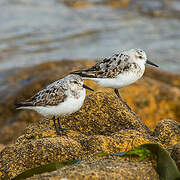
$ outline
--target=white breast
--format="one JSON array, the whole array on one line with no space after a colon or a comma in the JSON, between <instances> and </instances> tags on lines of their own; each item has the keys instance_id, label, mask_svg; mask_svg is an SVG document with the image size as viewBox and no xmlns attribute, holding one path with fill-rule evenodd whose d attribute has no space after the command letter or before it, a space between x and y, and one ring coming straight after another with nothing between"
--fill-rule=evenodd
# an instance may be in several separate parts
<instances>
[{"instance_id":1,"label":"white breast","mask_svg":"<svg viewBox=\"0 0 180 180\"><path fill-rule=\"evenodd\" d=\"M143 66L141 70L142 71L127 71L118 75L116 78L97 78L91 79L95 81L101 86L109 88L119 88L130 85L131 84L135 82L142 77L143 73L144 73L145 67Z\"/></svg>"},{"instance_id":2,"label":"white breast","mask_svg":"<svg viewBox=\"0 0 180 180\"><path fill-rule=\"evenodd\" d=\"M51 118L55 116L55 117L59 117L68 114L70 114L79 110L83 104L85 97L85 89L83 89L80 93L80 97L77 99L74 98L70 96L67 97L64 102L61 103L56 106L42 106L28 107L24 107L24 109L32 109L36 111L40 114L46 117L47 117Z\"/></svg>"}]
</instances>

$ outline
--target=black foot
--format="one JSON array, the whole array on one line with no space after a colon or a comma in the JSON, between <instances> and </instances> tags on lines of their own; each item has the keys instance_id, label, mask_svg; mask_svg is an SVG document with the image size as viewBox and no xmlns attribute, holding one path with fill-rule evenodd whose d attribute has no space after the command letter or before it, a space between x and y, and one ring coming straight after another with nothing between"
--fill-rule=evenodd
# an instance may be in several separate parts
<instances>
[{"instance_id":1,"label":"black foot","mask_svg":"<svg viewBox=\"0 0 180 180\"><path fill-rule=\"evenodd\" d=\"M128 110L133 111L131 109L125 101L123 101L119 93L118 89L114 89L114 91L115 93L122 102L128 109Z\"/></svg>"}]
</instances>

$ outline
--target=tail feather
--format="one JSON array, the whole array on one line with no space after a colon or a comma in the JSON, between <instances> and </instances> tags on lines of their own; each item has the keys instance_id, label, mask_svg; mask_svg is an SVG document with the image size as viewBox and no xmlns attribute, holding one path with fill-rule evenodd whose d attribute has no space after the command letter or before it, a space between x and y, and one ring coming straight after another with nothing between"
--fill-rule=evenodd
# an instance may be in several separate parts
<instances>
[{"instance_id":1,"label":"tail feather","mask_svg":"<svg viewBox=\"0 0 180 180\"><path fill-rule=\"evenodd\" d=\"M15 105L17 109L25 107L32 106L32 103L30 102L19 102L15 101L14 104Z\"/></svg>"}]
</instances>

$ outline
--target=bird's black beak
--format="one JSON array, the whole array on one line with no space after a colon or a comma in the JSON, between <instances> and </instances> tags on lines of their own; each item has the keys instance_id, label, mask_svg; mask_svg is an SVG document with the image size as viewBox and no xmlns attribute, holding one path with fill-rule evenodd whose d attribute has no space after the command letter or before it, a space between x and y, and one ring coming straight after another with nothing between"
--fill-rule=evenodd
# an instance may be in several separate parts
<instances>
[{"instance_id":1,"label":"bird's black beak","mask_svg":"<svg viewBox=\"0 0 180 180\"><path fill-rule=\"evenodd\" d=\"M89 90L94 91L94 90L84 84L83 83L83 88L85 88Z\"/></svg>"},{"instance_id":2,"label":"bird's black beak","mask_svg":"<svg viewBox=\"0 0 180 180\"><path fill-rule=\"evenodd\" d=\"M159 66L148 60L147 59L146 63L156 67L160 67Z\"/></svg>"}]
</instances>

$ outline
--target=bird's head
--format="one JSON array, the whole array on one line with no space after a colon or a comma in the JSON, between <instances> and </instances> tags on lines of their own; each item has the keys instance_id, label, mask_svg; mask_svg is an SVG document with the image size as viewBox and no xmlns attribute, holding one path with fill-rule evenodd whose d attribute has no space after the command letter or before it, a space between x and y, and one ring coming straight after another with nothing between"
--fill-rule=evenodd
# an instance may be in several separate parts
<instances>
[{"instance_id":1,"label":"bird's head","mask_svg":"<svg viewBox=\"0 0 180 180\"><path fill-rule=\"evenodd\" d=\"M73 74L69 74L66 78L67 82L68 80L69 88L73 91L78 91L83 89L84 88L88 89L92 91L94 90L85 85L83 80L81 76Z\"/></svg>"},{"instance_id":2,"label":"bird's head","mask_svg":"<svg viewBox=\"0 0 180 180\"><path fill-rule=\"evenodd\" d=\"M130 51L132 55L133 55L136 62L138 63L142 63L146 64L146 63L156 67L157 67L159 66L149 60L148 59L146 54L143 50L139 49L131 49Z\"/></svg>"}]
</instances>

